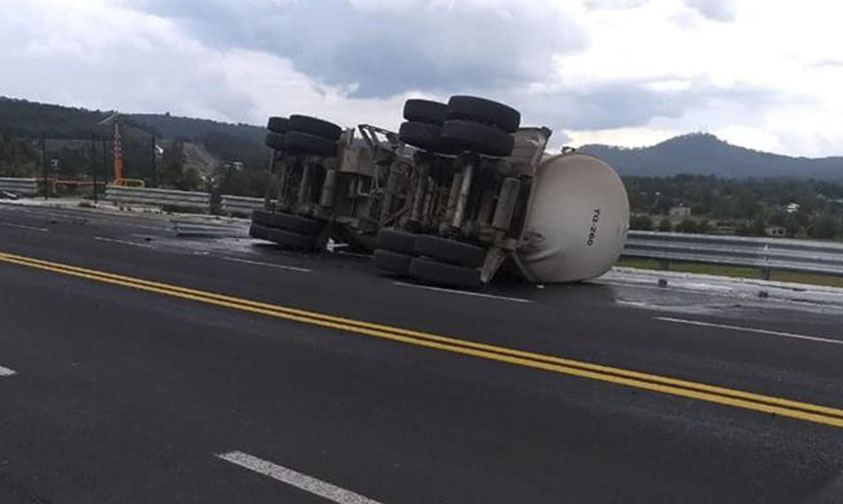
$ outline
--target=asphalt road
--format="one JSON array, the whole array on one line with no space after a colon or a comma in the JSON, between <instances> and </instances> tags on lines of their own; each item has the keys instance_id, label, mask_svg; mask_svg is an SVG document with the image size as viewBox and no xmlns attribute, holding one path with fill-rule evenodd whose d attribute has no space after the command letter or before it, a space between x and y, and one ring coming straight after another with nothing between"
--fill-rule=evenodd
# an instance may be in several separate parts
<instances>
[{"instance_id":1,"label":"asphalt road","mask_svg":"<svg viewBox=\"0 0 843 504\"><path fill-rule=\"evenodd\" d=\"M599 284L564 286L502 284L472 295L427 289L375 274L361 258L296 256L245 240L187 240L175 238L162 218L0 205L0 503L377 502L381 503L642 502L843 502L843 325L838 313L800 312L773 303L701 312L696 301L685 311L622 302L633 288ZM657 295L681 299L668 288Z\"/></svg>"}]
</instances>

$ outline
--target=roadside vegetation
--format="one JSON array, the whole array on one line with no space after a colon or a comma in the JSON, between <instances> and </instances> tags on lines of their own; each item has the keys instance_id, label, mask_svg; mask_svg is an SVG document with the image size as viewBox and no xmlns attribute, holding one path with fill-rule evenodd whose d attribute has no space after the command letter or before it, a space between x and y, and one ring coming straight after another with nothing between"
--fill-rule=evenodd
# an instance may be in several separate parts
<instances>
[{"instance_id":1,"label":"roadside vegetation","mask_svg":"<svg viewBox=\"0 0 843 504\"><path fill-rule=\"evenodd\" d=\"M709 176L679 175L668 177L624 177L629 197L632 215L630 224L632 229L690 233L759 236L771 235L798 238L829 239L843 239L843 184L831 182L791 178L777 178L733 180ZM681 215L682 211L683 207L689 215ZM671 211L681 214L671 216Z\"/></svg>"},{"instance_id":2,"label":"roadside vegetation","mask_svg":"<svg viewBox=\"0 0 843 504\"><path fill-rule=\"evenodd\" d=\"M206 120L171 116L167 114L128 114L119 117L125 178L144 180L147 186L190 190L219 190L228 194L255 196L263 196L270 153L263 143L264 128L241 124L229 124ZM42 177L45 157L49 167L47 176L65 179L92 179L95 171L101 181L111 177L113 162L112 138L114 125L99 123L113 115L114 111L96 111L36 103L0 97L0 177ZM156 153L154 145L162 149Z\"/></svg>"}]
</instances>

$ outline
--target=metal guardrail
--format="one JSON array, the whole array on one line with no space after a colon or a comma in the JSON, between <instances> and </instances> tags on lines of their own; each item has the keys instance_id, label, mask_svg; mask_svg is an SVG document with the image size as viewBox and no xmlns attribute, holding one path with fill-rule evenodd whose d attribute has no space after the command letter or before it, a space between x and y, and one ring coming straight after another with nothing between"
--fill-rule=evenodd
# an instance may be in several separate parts
<instances>
[{"instance_id":1,"label":"metal guardrail","mask_svg":"<svg viewBox=\"0 0 843 504\"><path fill-rule=\"evenodd\" d=\"M671 261L680 261L741 266L758 268L764 278L769 278L769 273L774 270L794 271L835 275L843 275L843 243L800 240L637 231L630 231L622 255L626 257L647 258L662 261L667 268ZM106 190L106 199L117 202L180 207L210 211L211 196L207 193L173 190L125 187L109 185ZM231 235L243 232L234 226L218 223L183 222L174 224L179 235ZM264 199L223 194L221 203L223 212L233 215L250 215L252 210L263 207ZM0 178L0 190L35 196L38 192L38 179Z\"/></svg>"},{"instance_id":2,"label":"metal guardrail","mask_svg":"<svg viewBox=\"0 0 843 504\"><path fill-rule=\"evenodd\" d=\"M4 177L0 179L0 191L6 191L26 196L34 196L39 194L38 187L38 179L32 178L8 178Z\"/></svg>"},{"instance_id":3,"label":"metal guardrail","mask_svg":"<svg viewBox=\"0 0 843 504\"><path fill-rule=\"evenodd\" d=\"M197 192L174 190L126 187L110 185L106 189L106 199L110 201L161 206L173 206L183 208L188 208L206 211L210 211L210 194L202 192Z\"/></svg>"},{"instance_id":4,"label":"metal guardrail","mask_svg":"<svg viewBox=\"0 0 843 504\"><path fill-rule=\"evenodd\" d=\"M182 237L209 237L213 238L230 237L248 237L248 225L242 223L225 221L209 220L185 219L171 219L171 223L177 236Z\"/></svg>"},{"instance_id":5,"label":"metal guardrail","mask_svg":"<svg viewBox=\"0 0 843 504\"><path fill-rule=\"evenodd\" d=\"M163 206L173 206L198 209L206 211L210 211L211 195L207 193L175 190L129 187L109 185L106 190L106 199L117 202L154 205ZM226 195L221 195L221 206L224 213L234 215L250 216L253 209L262 208L264 204L264 199L260 198Z\"/></svg>"},{"instance_id":6,"label":"metal guardrail","mask_svg":"<svg viewBox=\"0 0 843 504\"><path fill-rule=\"evenodd\" d=\"M263 208L264 204L264 198L260 198L228 195L221 195L221 206L224 213L231 215L241 215L250 217L253 210Z\"/></svg>"},{"instance_id":7,"label":"metal guardrail","mask_svg":"<svg viewBox=\"0 0 843 504\"><path fill-rule=\"evenodd\" d=\"M670 261L682 261L752 267L758 268L765 279L769 278L770 271L777 270L805 272L834 275L843 275L843 243L800 240L690 234L642 231L630 231L622 256L630 257L656 259L664 262L667 268Z\"/></svg>"}]
</instances>

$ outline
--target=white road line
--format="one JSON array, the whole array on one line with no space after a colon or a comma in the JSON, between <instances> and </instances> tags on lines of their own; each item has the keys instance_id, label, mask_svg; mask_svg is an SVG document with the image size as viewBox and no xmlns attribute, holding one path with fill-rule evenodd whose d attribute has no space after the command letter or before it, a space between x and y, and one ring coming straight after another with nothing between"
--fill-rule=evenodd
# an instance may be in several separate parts
<instances>
[{"instance_id":1,"label":"white road line","mask_svg":"<svg viewBox=\"0 0 843 504\"><path fill-rule=\"evenodd\" d=\"M660 308L659 306L643 302L639 302L620 300L615 300L615 303L620 305L637 307L642 308L647 308L656 309Z\"/></svg>"},{"instance_id":2,"label":"white road line","mask_svg":"<svg viewBox=\"0 0 843 504\"><path fill-rule=\"evenodd\" d=\"M234 451L229 453L219 454L217 457L242 467L272 478L305 491L339 504L379 504L378 502L361 495L279 465L261 459L243 452Z\"/></svg>"},{"instance_id":3,"label":"white road line","mask_svg":"<svg viewBox=\"0 0 843 504\"><path fill-rule=\"evenodd\" d=\"M23 225L8 223L0 223L0 225L22 229L23 229L42 232L47 232L50 230L46 228L45 228Z\"/></svg>"},{"instance_id":4,"label":"white road line","mask_svg":"<svg viewBox=\"0 0 843 504\"><path fill-rule=\"evenodd\" d=\"M669 317L655 317L653 319L666 322L716 328L738 331L749 332L774 336L840 345L843 345L843 340L838 340L827 338L791 333L761 329L748 327L736 326L675 318Z\"/></svg>"},{"instance_id":5,"label":"white road line","mask_svg":"<svg viewBox=\"0 0 843 504\"><path fill-rule=\"evenodd\" d=\"M289 266L271 263L268 263L243 259L231 257L223 257L225 260L237 262L274 268L295 271L306 273L312 272L311 269Z\"/></svg>"},{"instance_id":6,"label":"white road line","mask_svg":"<svg viewBox=\"0 0 843 504\"><path fill-rule=\"evenodd\" d=\"M126 245L139 247L146 248L153 248L153 246L151 245L121 240L102 237L94 237L95 240L106 242L115 243Z\"/></svg>"},{"instance_id":7,"label":"white road line","mask_svg":"<svg viewBox=\"0 0 843 504\"><path fill-rule=\"evenodd\" d=\"M113 222L115 225L123 227L131 227L141 229L146 229L158 231L164 231L168 230L166 225L159 226L145 225L130 223L123 222L123 220L117 219L113 220L117 222Z\"/></svg>"},{"instance_id":8,"label":"white road line","mask_svg":"<svg viewBox=\"0 0 843 504\"><path fill-rule=\"evenodd\" d=\"M527 299L501 296L489 294L466 291L437 287L413 284L397 281L393 285L414 288L456 294L485 298L522 303L532 303L533 301Z\"/></svg>"},{"instance_id":9,"label":"white road line","mask_svg":"<svg viewBox=\"0 0 843 504\"><path fill-rule=\"evenodd\" d=\"M17 374L17 372L11 369L0 366L0 377L6 377L11 376Z\"/></svg>"}]
</instances>

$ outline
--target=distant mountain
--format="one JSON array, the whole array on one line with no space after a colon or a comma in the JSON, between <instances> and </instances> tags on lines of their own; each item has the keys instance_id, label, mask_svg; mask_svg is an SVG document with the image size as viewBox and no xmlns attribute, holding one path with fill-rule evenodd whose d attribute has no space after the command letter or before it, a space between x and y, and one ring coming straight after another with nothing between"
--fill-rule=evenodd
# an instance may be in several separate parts
<instances>
[{"instance_id":1,"label":"distant mountain","mask_svg":"<svg viewBox=\"0 0 843 504\"><path fill-rule=\"evenodd\" d=\"M152 135L156 137L155 144L165 148L176 143L182 145L187 166L195 168L200 174L209 175L226 162L242 162L247 170L263 172L268 164L270 152L263 142L265 130L260 127L244 124L233 124L201 119L172 116L168 114L135 114L121 113L117 119L120 124L124 163L127 175L134 178L154 179L153 157L151 153ZM91 146L90 139L94 137L103 142L109 142L114 130L113 123L100 124L103 120L115 115L115 111L90 110L31 102L24 100L0 97L0 172L18 175L30 174L38 165L37 140L45 138L49 156L62 159L66 176L90 170L91 163L86 156ZM5 142L15 142L16 148L31 151L25 159L5 155ZM74 158L67 151L78 151Z\"/></svg>"},{"instance_id":2,"label":"distant mountain","mask_svg":"<svg viewBox=\"0 0 843 504\"><path fill-rule=\"evenodd\" d=\"M126 114L132 121L155 131L159 135L165 138L174 138L197 139L208 134L225 134L260 145L262 145L266 130L261 127L245 124L235 124L219 122L210 120L173 116L169 114Z\"/></svg>"},{"instance_id":3,"label":"distant mountain","mask_svg":"<svg viewBox=\"0 0 843 504\"><path fill-rule=\"evenodd\" d=\"M42 136L52 139L87 139L93 133L99 136L108 134L112 127L108 126L98 126L99 122L113 115L115 111L96 111L62 106L37 103L24 100L0 97L0 132L7 132L14 135L36 138ZM265 130L260 127L244 124L233 124L201 119L172 116L168 114L127 114L121 114L121 121L128 126L126 134L132 134L131 128L137 129L140 136L152 134L165 139L175 139L196 140L209 135L229 136L246 141L257 146L262 146Z\"/></svg>"},{"instance_id":4,"label":"distant mountain","mask_svg":"<svg viewBox=\"0 0 843 504\"><path fill-rule=\"evenodd\" d=\"M92 133L101 135L108 131L108 127L98 126L99 122L111 115L114 111L93 111L84 109L36 103L22 100L0 97L0 131L16 136L35 138L76 139L89 139Z\"/></svg>"},{"instance_id":5,"label":"distant mountain","mask_svg":"<svg viewBox=\"0 0 843 504\"><path fill-rule=\"evenodd\" d=\"M785 156L757 151L729 144L710 134L696 133L675 137L650 147L626 148L595 144L582 146L579 151L599 156L615 168L621 175L666 176L682 174L713 175L726 178L736 178L793 177L835 181L843 181L843 157L811 158Z\"/></svg>"},{"instance_id":6,"label":"distant mountain","mask_svg":"<svg viewBox=\"0 0 843 504\"><path fill-rule=\"evenodd\" d=\"M597 155L605 160L623 175L666 176L682 174L713 175L726 178L794 177L843 182L843 157L811 158L785 156L757 151L729 144L712 135L697 133L675 137L650 147L626 148L603 145L584 145L580 151ZM217 159L246 161L257 169L268 159L268 150L263 144L264 128L246 124L232 124L203 119L172 116L168 114L122 114L124 149L130 149L132 142L142 149L149 145L149 135L153 134L167 144L169 140L180 139L200 144ZM108 125L98 126L99 122L113 115L115 111L102 111L43 104L23 100L0 97L0 134L34 139L43 136L48 139L89 139L93 134L101 138L109 137L113 128Z\"/></svg>"}]
</instances>

